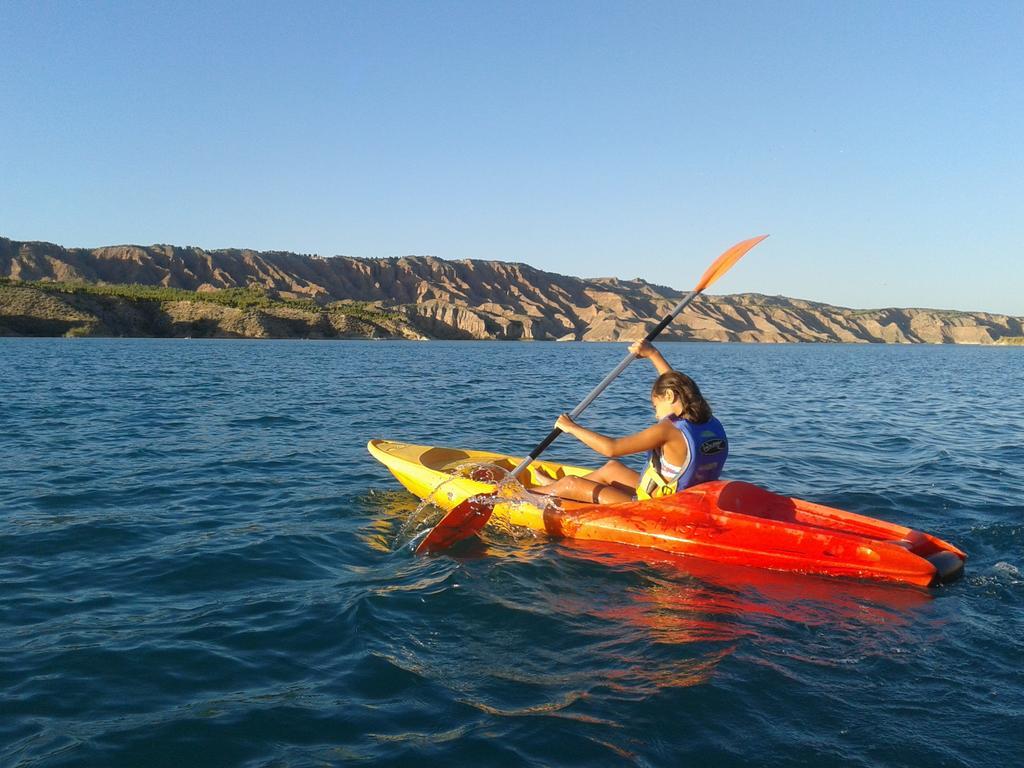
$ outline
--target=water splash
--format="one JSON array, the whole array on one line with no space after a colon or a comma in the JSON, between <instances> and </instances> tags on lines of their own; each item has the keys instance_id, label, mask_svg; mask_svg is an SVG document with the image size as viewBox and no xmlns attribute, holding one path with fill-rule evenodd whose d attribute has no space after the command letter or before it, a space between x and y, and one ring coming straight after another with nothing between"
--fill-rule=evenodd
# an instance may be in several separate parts
<instances>
[{"instance_id":1,"label":"water splash","mask_svg":"<svg viewBox=\"0 0 1024 768\"><path fill-rule=\"evenodd\" d=\"M437 501L450 492L449 487L457 481L469 480L493 486L492 491L467 498L476 505L493 508L499 504L505 505L514 510L519 506L544 510L557 506L557 500L549 496L532 492L516 477L511 476L510 470L493 463L475 461L459 464L449 470L446 477L435 485L398 528L394 538L393 549L407 547L414 550L431 529L442 519L446 511ZM536 539L539 535L529 528L513 525L505 516L491 518L488 524L488 532L513 543Z\"/></svg>"}]
</instances>

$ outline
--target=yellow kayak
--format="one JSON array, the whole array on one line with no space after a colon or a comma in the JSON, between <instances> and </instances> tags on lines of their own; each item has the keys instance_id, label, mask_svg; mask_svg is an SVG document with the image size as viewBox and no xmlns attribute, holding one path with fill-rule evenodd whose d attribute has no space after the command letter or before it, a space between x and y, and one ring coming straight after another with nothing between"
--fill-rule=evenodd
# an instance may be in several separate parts
<instances>
[{"instance_id":1,"label":"yellow kayak","mask_svg":"<svg viewBox=\"0 0 1024 768\"><path fill-rule=\"evenodd\" d=\"M492 465L503 471L499 476L514 469L521 459L497 453L418 445L382 440L371 440L367 446L369 453L386 467L407 490L420 499L429 501L447 512L468 498L495 492L495 478L483 477L477 480L461 473L470 468ZM545 530L544 509L522 498L495 504L492 519L497 524L521 526L541 531ZM545 482L569 475L582 476L593 470L539 460L532 463L519 477L519 482L528 489L537 485L539 471L548 476ZM571 502L561 502L562 507L591 506ZM479 469L474 474L481 477Z\"/></svg>"},{"instance_id":2,"label":"yellow kayak","mask_svg":"<svg viewBox=\"0 0 1024 768\"><path fill-rule=\"evenodd\" d=\"M962 573L966 555L956 547L929 534L881 520L795 498L782 496L746 482L721 480L700 484L664 498L600 505L561 500L551 501L539 496L494 496L498 481L517 466L520 459L496 453L371 440L367 449L413 494L449 512L471 497L490 496L495 510L489 519L500 525L522 526L557 537L649 548L714 561L780 570L931 585L951 580ZM539 472L552 479L586 474L589 469L537 460L518 478L528 490L540 482Z\"/></svg>"}]
</instances>

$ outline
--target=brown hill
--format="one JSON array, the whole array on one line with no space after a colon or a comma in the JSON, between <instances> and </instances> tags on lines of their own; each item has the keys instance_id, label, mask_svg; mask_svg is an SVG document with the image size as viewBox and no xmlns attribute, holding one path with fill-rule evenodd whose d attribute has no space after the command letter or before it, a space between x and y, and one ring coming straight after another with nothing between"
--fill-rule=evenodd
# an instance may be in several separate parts
<instances>
[{"instance_id":1,"label":"brown hill","mask_svg":"<svg viewBox=\"0 0 1024 768\"><path fill-rule=\"evenodd\" d=\"M638 338L679 300L681 292L640 280L584 279L549 273L524 264L477 260L449 261L431 257L369 259L230 249L209 251L194 247L128 245L86 249L0 238L0 275L13 281L0 292L0 332L50 335L70 330L107 335L192 335L199 326L203 335L246 336L370 336L618 341ZM1024 337L1024 318L992 314L920 309L855 310L814 302L753 294L701 297L665 332L666 339L762 342L862 342L993 343L1008 337ZM99 306L87 291L45 291L27 284L56 282L102 285L139 284L196 292L194 296L176 295L174 301L135 299L128 291L116 297L123 307ZM202 294L240 288L260 288L271 302L233 314L222 302L202 301Z\"/></svg>"}]
</instances>

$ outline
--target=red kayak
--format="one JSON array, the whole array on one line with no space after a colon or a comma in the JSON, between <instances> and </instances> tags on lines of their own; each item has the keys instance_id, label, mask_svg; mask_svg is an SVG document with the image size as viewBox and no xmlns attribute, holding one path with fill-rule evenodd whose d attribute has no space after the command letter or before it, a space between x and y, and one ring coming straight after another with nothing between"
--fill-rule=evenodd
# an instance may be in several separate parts
<instances>
[{"instance_id":1,"label":"red kayak","mask_svg":"<svg viewBox=\"0 0 1024 768\"><path fill-rule=\"evenodd\" d=\"M906 527L806 501L774 494L750 483L720 480L700 485L661 499L600 506L594 505L553 511L544 518L549 535L630 544L732 564L834 576L875 579L929 586L953 580L962 574L966 555L957 548L933 536Z\"/></svg>"}]
</instances>

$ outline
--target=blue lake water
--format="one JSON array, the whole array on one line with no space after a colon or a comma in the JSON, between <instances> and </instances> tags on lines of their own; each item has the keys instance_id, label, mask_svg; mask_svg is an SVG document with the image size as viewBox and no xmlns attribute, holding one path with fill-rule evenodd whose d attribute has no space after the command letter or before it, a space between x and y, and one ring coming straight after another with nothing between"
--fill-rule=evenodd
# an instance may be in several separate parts
<instances>
[{"instance_id":1,"label":"blue lake water","mask_svg":"<svg viewBox=\"0 0 1024 768\"><path fill-rule=\"evenodd\" d=\"M965 578L931 592L693 563L689 568L608 559L570 543L493 533L467 555L417 558L395 539L416 504L363 447L373 437L522 453L622 357L623 344L0 339L0 766L304 766L340 764L918 766L1020 766L1024 727L1024 348L661 344L671 363L695 376L731 435L728 476L936 533L970 553ZM607 433L627 433L648 424L651 371L639 362L580 421ZM566 436L549 451L552 457L593 465L598 458Z\"/></svg>"}]
</instances>

